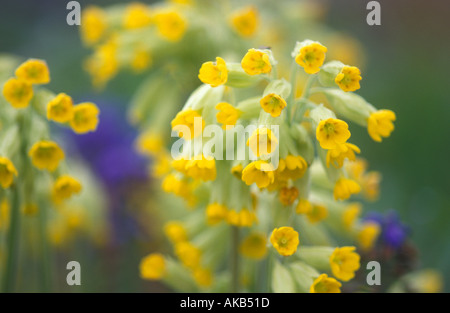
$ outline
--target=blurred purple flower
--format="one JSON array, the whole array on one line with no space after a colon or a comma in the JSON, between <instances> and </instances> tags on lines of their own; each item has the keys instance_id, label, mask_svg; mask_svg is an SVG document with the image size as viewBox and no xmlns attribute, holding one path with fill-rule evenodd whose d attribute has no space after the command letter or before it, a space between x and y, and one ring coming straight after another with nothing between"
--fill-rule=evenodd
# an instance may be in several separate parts
<instances>
[{"instance_id":1,"label":"blurred purple flower","mask_svg":"<svg viewBox=\"0 0 450 313\"><path fill-rule=\"evenodd\" d=\"M393 248L397 249L402 246L410 232L410 229L400 221L397 211L390 210L384 215L378 212L369 212L364 219L366 221L372 221L378 223L381 227L382 230L380 238L384 243Z\"/></svg>"}]
</instances>

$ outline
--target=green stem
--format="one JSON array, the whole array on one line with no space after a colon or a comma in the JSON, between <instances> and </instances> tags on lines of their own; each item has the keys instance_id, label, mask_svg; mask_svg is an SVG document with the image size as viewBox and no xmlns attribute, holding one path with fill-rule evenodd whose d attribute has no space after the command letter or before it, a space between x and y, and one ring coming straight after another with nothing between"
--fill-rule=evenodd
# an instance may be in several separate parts
<instances>
[{"instance_id":1,"label":"green stem","mask_svg":"<svg viewBox=\"0 0 450 313\"><path fill-rule=\"evenodd\" d=\"M239 245L239 228L236 226L232 226L231 233L232 238L231 244L232 242L231 263L231 271L232 275L231 288L231 292L235 293L239 292L239 253L238 249Z\"/></svg>"},{"instance_id":2,"label":"green stem","mask_svg":"<svg viewBox=\"0 0 450 313\"><path fill-rule=\"evenodd\" d=\"M46 234L47 224L47 206L43 204L39 207L39 235L41 255L41 270L42 292L51 292L51 271L49 250L47 238Z\"/></svg>"}]
</instances>

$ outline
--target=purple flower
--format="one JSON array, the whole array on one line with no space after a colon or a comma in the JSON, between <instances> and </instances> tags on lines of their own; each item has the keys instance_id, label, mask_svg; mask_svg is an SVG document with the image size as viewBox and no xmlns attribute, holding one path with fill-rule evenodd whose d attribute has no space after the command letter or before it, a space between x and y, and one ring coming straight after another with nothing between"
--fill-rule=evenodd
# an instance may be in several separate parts
<instances>
[{"instance_id":1,"label":"purple flower","mask_svg":"<svg viewBox=\"0 0 450 313\"><path fill-rule=\"evenodd\" d=\"M381 234L380 238L382 242L393 248L397 249L402 246L408 236L410 232L410 229L400 221L399 217L396 211L392 210L383 215L378 212L369 212L364 219L366 221L372 221L378 223L381 227Z\"/></svg>"}]
</instances>

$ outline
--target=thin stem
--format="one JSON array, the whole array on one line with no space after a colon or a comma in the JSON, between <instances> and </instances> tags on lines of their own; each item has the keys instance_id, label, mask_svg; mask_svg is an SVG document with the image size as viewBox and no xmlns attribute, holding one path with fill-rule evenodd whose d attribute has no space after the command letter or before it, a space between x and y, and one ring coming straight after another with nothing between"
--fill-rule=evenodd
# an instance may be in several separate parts
<instances>
[{"instance_id":1,"label":"thin stem","mask_svg":"<svg viewBox=\"0 0 450 313\"><path fill-rule=\"evenodd\" d=\"M238 250L239 242L239 228L236 226L232 226L231 233L232 238L231 239L232 246L231 261L231 267L232 279L231 292L235 293L239 292L239 254Z\"/></svg>"},{"instance_id":2,"label":"thin stem","mask_svg":"<svg viewBox=\"0 0 450 313\"><path fill-rule=\"evenodd\" d=\"M46 234L47 224L47 206L43 204L39 208L39 236L41 252L41 276L42 286L43 292L51 292L51 271L49 251L48 243Z\"/></svg>"}]
</instances>

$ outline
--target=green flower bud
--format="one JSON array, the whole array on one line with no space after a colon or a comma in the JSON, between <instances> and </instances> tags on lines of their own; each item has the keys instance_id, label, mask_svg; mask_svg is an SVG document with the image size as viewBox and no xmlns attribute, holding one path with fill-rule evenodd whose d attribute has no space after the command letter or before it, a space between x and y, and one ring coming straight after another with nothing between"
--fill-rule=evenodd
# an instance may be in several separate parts
<instances>
[{"instance_id":1,"label":"green flower bud","mask_svg":"<svg viewBox=\"0 0 450 313\"><path fill-rule=\"evenodd\" d=\"M336 76L340 73L345 64L339 61L330 61L323 65L320 72L318 74L319 81L323 86L328 87L336 87L337 85L335 81Z\"/></svg>"},{"instance_id":2,"label":"green flower bud","mask_svg":"<svg viewBox=\"0 0 450 313\"><path fill-rule=\"evenodd\" d=\"M316 246L304 246L295 253L300 259L309 265L315 268L320 271L330 271L330 257L334 251L334 247Z\"/></svg>"},{"instance_id":3,"label":"green flower bud","mask_svg":"<svg viewBox=\"0 0 450 313\"><path fill-rule=\"evenodd\" d=\"M227 63L228 77L226 84L226 86L238 88L246 88L251 87L257 83L262 80L262 76L258 75L249 75L244 71L239 63Z\"/></svg>"}]
</instances>

